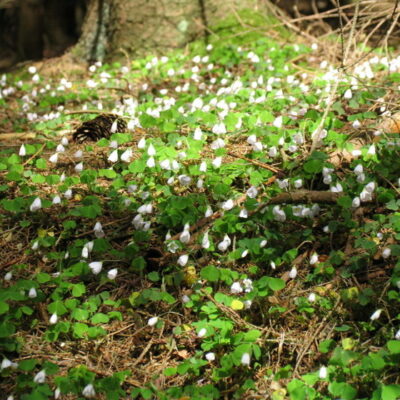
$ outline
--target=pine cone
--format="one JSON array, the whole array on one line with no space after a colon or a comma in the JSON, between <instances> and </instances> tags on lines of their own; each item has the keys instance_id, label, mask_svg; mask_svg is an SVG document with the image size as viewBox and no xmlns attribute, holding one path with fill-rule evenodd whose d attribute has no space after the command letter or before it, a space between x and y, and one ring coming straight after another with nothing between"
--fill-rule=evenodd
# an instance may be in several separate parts
<instances>
[{"instance_id":1,"label":"pine cone","mask_svg":"<svg viewBox=\"0 0 400 400\"><path fill-rule=\"evenodd\" d=\"M118 132L122 132L126 131L127 125L125 121L117 115L113 114L103 114L98 116L92 120L84 122L73 134L73 140L77 142L82 143L86 141L97 141L102 138L109 138L113 133Z\"/></svg>"}]
</instances>

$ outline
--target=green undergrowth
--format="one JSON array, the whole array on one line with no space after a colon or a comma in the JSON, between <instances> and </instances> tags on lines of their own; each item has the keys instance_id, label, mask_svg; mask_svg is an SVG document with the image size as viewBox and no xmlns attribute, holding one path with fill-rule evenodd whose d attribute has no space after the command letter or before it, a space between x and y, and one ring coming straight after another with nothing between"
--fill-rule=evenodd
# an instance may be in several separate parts
<instances>
[{"instance_id":1,"label":"green undergrowth","mask_svg":"<svg viewBox=\"0 0 400 400\"><path fill-rule=\"evenodd\" d=\"M47 79L32 68L18 76L2 76L0 106L7 110L15 131L35 131L37 138L16 143L5 142L0 151L1 262L0 320L1 386L8 399L35 400L55 398L235 399L357 399L394 400L400 397L398 368L400 357L399 288L400 284L399 207L399 155L397 139L380 130L378 121L389 108L391 89L399 84L399 71L385 59L372 55L341 81L331 109L322 121L328 98L338 74L315 46L284 45L262 37L245 43L219 43L184 54L178 51L161 58L150 57L133 61L131 65L93 65L84 80ZM74 143L66 132L103 111L118 113L128 123L125 132L107 132L98 142Z\"/></svg>"}]
</instances>

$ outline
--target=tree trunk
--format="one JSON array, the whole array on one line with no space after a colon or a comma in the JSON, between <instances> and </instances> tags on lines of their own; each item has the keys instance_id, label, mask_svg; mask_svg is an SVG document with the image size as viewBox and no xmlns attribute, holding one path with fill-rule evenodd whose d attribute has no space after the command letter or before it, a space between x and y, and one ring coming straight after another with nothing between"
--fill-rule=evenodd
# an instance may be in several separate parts
<instances>
[{"instance_id":1,"label":"tree trunk","mask_svg":"<svg viewBox=\"0 0 400 400\"><path fill-rule=\"evenodd\" d=\"M171 49L182 47L191 41L210 32L208 26L236 10L244 8L257 8L264 3L262 0L126 0L90 0L81 38L72 50L72 55L80 60L91 61L107 59L112 60L127 54L137 56L153 53L162 54Z\"/></svg>"}]
</instances>

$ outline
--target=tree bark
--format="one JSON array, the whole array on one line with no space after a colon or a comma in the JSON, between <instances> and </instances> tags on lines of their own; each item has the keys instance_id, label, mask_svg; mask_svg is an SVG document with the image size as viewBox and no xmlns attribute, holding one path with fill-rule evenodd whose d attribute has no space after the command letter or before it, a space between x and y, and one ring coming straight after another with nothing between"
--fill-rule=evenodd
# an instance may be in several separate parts
<instances>
[{"instance_id":1,"label":"tree bark","mask_svg":"<svg viewBox=\"0 0 400 400\"><path fill-rule=\"evenodd\" d=\"M232 13L233 9L238 10L244 8L259 9L265 2L261 0L120 0L90 0L81 38L71 51L74 57L82 61L112 60L127 54L135 56L142 56L150 53L162 54L171 49L183 47L191 41L203 35L208 31L207 23L212 24Z\"/></svg>"}]
</instances>

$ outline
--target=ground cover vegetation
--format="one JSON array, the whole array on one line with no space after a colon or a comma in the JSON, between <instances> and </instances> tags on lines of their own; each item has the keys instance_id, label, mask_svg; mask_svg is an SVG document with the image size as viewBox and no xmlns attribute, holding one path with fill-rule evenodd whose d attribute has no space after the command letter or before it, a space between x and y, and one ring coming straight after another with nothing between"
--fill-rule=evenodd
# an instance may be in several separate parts
<instances>
[{"instance_id":1,"label":"ground cover vegetation","mask_svg":"<svg viewBox=\"0 0 400 400\"><path fill-rule=\"evenodd\" d=\"M376 49L345 71L326 58L326 49L320 44L286 43L250 33L222 41L210 36L210 44L196 43L188 50L121 63L91 65L86 73L46 78L34 65L0 78L1 130L28 133L29 140L15 133L0 149L1 265L0 320L1 386L5 398L26 400L85 398L204 399L357 399L392 400L399 398L400 324L399 318L400 278L399 150L396 135L395 94L399 87L400 58ZM103 113L119 115L126 125L114 119L97 142L74 143L71 133L82 123Z\"/></svg>"}]
</instances>

